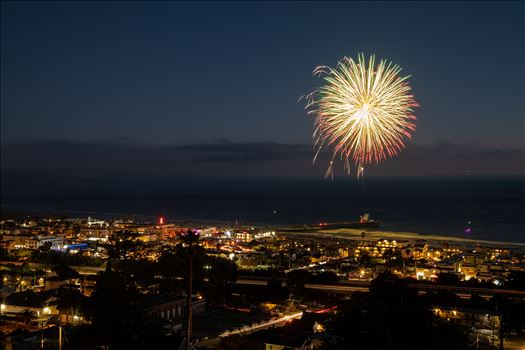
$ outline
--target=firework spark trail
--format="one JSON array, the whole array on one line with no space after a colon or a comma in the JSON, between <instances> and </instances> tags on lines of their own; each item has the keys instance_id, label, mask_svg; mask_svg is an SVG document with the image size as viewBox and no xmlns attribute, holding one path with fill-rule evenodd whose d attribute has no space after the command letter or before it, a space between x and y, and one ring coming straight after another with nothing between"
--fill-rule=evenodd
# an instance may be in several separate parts
<instances>
[{"instance_id":1,"label":"firework spark trail","mask_svg":"<svg viewBox=\"0 0 525 350\"><path fill-rule=\"evenodd\" d=\"M357 62L345 56L335 68L320 66L312 74L323 78L325 84L310 94L306 96L306 107L308 114L315 116L314 146L317 150L314 163L324 146L332 149L332 156L325 177L333 176L333 161L338 155L343 162L344 169L350 173L350 159L356 164L358 179L363 173L365 164L378 163L389 157L394 157L405 147L404 140L411 137L411 132L415 131L413 108L418 106L406 81L410 76L400 77L400 67L382 59L375 67L375 55L371 56L367 63L363 54L359 54Z\"/></svg>"}]
</instances>

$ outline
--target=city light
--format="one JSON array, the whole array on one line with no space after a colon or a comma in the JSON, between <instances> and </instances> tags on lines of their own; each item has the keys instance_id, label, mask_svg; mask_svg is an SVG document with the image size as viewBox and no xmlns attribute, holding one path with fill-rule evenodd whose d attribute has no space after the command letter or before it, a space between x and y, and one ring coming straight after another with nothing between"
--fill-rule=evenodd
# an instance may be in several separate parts
<instances>
[{"instance_id":1,"label":"city light","mask_svg":"<svg viewBox=\"0 0 525 350\"><path fill-rule=\"evenodd\" d=\"M8 349L236 349L404 349L518 349L525 343L525 257L523 111L525 1L453 2L285 2L69 1L1 1L0 214L0 347Z\"/></svg>"}]
</instances>

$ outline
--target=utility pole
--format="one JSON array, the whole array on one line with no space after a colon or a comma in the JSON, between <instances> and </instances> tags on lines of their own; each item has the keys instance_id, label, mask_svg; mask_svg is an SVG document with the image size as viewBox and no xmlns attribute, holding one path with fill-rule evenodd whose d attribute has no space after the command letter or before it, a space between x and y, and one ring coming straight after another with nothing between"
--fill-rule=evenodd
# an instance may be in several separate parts
<instances>
[{"instance_id":1,"label":"utility pole","mask_svg":"<svg viewBox=\"0 0 525 350\"><path fill-rule=\"evenodd\" d=\"M187 297L186 304L187 308L186 327L186 343L185 349L190 350L190 345L192 326L192 278L193 256L193 252L191 251L191 247L188 247L188 278Z\"/></svg>"},{"instance_id":2,"label":"utility pole","mask_svg":"<svg viewBox=\"0 0 525 350\"><path fill-rule=\"evenodd\" d=\"M225 295L226 287L225 289L226 284L226 280L224 278L223 283L223 305L226 305L225 299Z\"/></svg>"},{"instance_id":3,"label":"utility pole","mask_svg":"<svg viewBox=\"0 0 525 350\"><path fill-rule=\"evenodd\" d=\"M60 322L59 325L59 350L62 350L62 326Z\"/></svg>"}]
</instances>

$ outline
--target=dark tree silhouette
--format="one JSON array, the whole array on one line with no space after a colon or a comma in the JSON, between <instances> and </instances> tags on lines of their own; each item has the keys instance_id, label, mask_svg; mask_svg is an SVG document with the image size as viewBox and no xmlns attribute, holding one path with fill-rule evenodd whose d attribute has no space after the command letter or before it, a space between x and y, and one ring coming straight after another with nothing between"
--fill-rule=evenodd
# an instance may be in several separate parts
<instances>
[{"instance_id":1,"label":"dark tree silhouette","mask_svg":"<svg viewBox=\"0 0 525 350\"><path fill-rule=\"evenodd\" d=\"M59 311L63 314L70 316L78 316L83 315L83 302L85 301L86 297L81 293L77 290L68 288L59 288L57 294L58 292L58 302L57 307Z\"/></svg>"},{"instance_id":2,"label":"dark tree silhouette","mask_svg":"<svg viewBox=\"0 0 525 350\"><path fill-rule=\"evenodd\" d=\"M187 266L187 276L186 280L187 284L186 295L186 319L185 346L186 350L190 349L192 330L192 299L193 277L193 267L194 257L195 251L198 246L199 236L197 232L189 229L186 233L182 235L182 239Z\"/></svg>"},{"instance_id":3,"label":"dark tree silhouette","mask_svg":"<svg viewBox=\"0 0 525 350\"><path fill-rule=\"evenodd\" d=\"M219 257L207 257L205 261L207 266L204 270L207 276L208 281L206 284L205 291L207 300L219 304L225 304L231 288L230 284L236 281L237 277L237 265L233 262L231 260Z\"/></svg>"},{"instance_id":4,"label":"dark tree silhouette","mask_svg":"<svg viewBox=\"0 0 525 350\"><path fill-rule=\"evenodd\" d=\"M460 282L460 279L458 275L451 273L440 273L437 279L437 283L441 285L445 285L458 286Z\"/></svg>"},{"instance_id":5,"label":"dark tree silhouette","mask_svg":"<svg viewBox=\"0 0 525 350\"><path fill-rule=\"evenodd\" d=\"M115 345L127 340L132 339L133 335L141 325L140 313L135 302L137 296L137 292L132 285L127 285L123 276L111 269L111 264L109 264L105 271L99 274L96 284L96 288L92 295L86 303L86 317L91 320L93 329L96 336L96 341L98 345Z\"/></svg>"},{"instance_id":6,"label":"dark tree silhouette","mask_svg":"<svg viewBox=\"0 0 525 350\"><path fill-rule=\"evenodd\" d=\"M22 315L23 320L26 325L29 325L36 315L35 315L34 311L33 311L29 309L24 309L21 315Z\"/></svg>"},{"instance_id":7,"label":"dark tree silhouette","mask_svg":"<svg viewBox=\"0 0 525 350\"><path fill-rule=\"evenodd\" d=\"M288 272L285 276L287 285L289 289L290 293L290 297L299 298L304 292L304 287L305 283L311 279L311 273L305 270L299 269L300 270L295 270Z\"/></svg>"},{"instance_id":8,"label":"dark tree silhouette","mask_svg":"<svg viewBox=\"0 0 525 350\"><path fill-rule=\"evenodd\" d=\"M386 272L373 281L370 287L370 293L354 293L349 301L341 306L328 328L330 334L334 336L336 340L328 347L331 349L376 349L468 349L465 337L458 329L438 322L426 304L421 303L416 290L406 288L406 283L390 273Z\"/></svg>"}]
</instances>

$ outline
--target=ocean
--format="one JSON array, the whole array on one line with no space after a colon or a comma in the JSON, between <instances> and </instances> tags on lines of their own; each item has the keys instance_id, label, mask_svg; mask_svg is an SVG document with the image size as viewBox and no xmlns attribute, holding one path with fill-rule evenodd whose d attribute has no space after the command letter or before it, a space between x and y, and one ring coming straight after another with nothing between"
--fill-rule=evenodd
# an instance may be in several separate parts
<instances>
[{"instance_id":1,"label":"ocean","mask_svg":"<svg viewBox=\"0 0 525 350\"><path fill-rule=\"evenodd\" d=\"M154 221L162 215L166 221L258 225L307 224L325 222L357 221L362 214L369 213L371 218L381 222L380 228L389 231L401 231L456 236L476 239L521 242L525 242L525 177L493 178L462 177L456 178L367 178L364 182L349 177L335 180L169 180L151 180L147 179L84 184L53 185L45 191L26 191L22 193L4 188L1 202L3 217L12 213L53 214L80 217L118 218L133 216L137 219Z\"/></svg>"}]
</instances>

